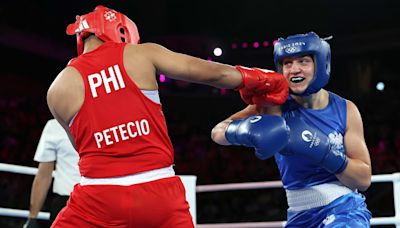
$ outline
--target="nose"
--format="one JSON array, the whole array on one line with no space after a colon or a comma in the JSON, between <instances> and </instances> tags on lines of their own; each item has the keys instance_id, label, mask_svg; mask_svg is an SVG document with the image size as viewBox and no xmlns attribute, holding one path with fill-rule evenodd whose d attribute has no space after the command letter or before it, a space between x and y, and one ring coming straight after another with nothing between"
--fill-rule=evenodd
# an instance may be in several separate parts
<instances>
[{"instance_id":1,"label":"nose","mask_svg":"<svg viewBox=\"0 0 400 228\"><path fill-rule=\"evenodd\" d=\"M290 69L290 74L291 74L295 75L300 73L301 72L301 68L299 64L300 63L294 62L293 63Z\"/></svg>"}]
</instances>

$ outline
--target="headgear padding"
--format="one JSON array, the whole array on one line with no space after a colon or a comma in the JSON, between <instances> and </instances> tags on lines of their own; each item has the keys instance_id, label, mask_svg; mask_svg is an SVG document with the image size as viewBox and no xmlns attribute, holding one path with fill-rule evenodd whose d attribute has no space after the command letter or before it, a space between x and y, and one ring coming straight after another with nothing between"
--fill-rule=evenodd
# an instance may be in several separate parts
<instances>
[{"instance_id":1,"label":"headgear padding","mask_svg":"<svg viewBox=\"0 0 400 228\"><path fill-rule=\"evenodd\" d=\"M299 34L287 37L287 39L279 38L277 43L274 46L274 60L277 71L282 73L282 60L285 58L297 56L311 55L313 58L315 66L314 78L313 79L305 91L301 94L296 95L309 95L317 92L327 84L329 80L330 76L331 53L330 49L330 45L324 40L320 38L315 32L310 32L306 34Z\"/></svg>"},{"instance_id":2,"label":"headgear padding","mask_svg":"<svg viewBox=\"0 0 400 228\"><path fill-rule=\"evenodd\" d=\"M66 32L68 35L72 35L76 34L77 40L77 47L78 55L82 54L83 50L83 39L87 37L91 34L95 35L99 38L104 41L111 41L119 43L124 43L138 44L140 39L137 27L134 22L130 20L127 16L114 10L107 8L101 5L98 5L93 12L80 16L76 16L76 22L67 26Z\"/></svg>"}]
</instances>

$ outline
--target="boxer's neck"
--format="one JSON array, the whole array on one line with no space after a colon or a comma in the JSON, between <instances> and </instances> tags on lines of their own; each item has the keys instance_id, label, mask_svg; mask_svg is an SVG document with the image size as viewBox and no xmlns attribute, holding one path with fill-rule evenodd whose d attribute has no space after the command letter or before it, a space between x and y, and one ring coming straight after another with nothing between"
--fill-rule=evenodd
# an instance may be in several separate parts
<instances>
[{"instance_id":1,"label":"boxer's neck","mask_svg":"<svg viewBox=\"0 0 400 228\"><path fill-rule=\"evenodd\" d=\"M92 51L99 47L100 45L104 43L104 41L103 41L96 36L92 35L90 36L84 40L84 49L83 53L91 52Z\"/></svg>"},{"instance_id":2,"label":"boxer's neck","mask_svg":"<svg viewBox=\"0 0 400 228\"><path fill-rule=\"evenodd\" d=\"M322 89L316 93L306 96L293 96L293 97L296 101L298 103L304 107L306 108L315 109L317 110L325 108L328 105L329 101L329 94L326 90Z\"/></svg>"}]
</instances>

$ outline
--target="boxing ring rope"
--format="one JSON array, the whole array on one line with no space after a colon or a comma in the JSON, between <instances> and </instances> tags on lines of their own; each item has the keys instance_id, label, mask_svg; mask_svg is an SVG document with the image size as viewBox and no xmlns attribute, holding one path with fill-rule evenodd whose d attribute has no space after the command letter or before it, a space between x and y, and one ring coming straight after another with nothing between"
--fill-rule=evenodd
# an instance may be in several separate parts
<instances>
[{"instance_id":1,"label":"boxing ring rope","mask_svg":"<svg viewBox=\"0 0 400 228\"><path fill-rule=\"evenodd\" d=\"M393 182L394 213L394 217L380 217L371 219L371 225L389 225L391 224L396 225L396 228L400 228L400 172L398 173L377 175L372 175L372 183L387 182ZM200 185L193 189L196 193L221 191L244 190L255 189L278 188L282 187L281 181L267 181L263 182L257 182L235 183L226 184L204 185ZM202 224L197 224L197 228L248 228L281 227L285 226L285 221L272 221L268 222L257 222L235 223ZM4 163L0 163L0 171L31 175L35 175L37 171L37 168L8 164ZM25 210L5 208L0 207L0 216L19 217L27 218L29 211ZM48 220L49 216L49 212L39 212L38 218Z\"/></svg>"}]
</instances>

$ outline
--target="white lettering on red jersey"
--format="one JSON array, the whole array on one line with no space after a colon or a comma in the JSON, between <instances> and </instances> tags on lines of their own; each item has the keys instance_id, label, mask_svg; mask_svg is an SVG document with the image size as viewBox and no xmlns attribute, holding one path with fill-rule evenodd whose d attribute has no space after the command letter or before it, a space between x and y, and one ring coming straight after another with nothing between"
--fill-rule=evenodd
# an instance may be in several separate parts
<instances>
[{"instance_id":1,"label":"white lettering on red jersey","mask_svg":"<svg viewBox=\"0 0 400 228\"><path fill-rule=\"evenodd\" d=\"M111 93L112 91L111 86L110 88L110 83L112 83L113 91L116 91L122 88L125 88L125 84L119 67L117 63L116 65L108 67L108 74L107 76L106 70L102 70L98 73L95 73L88 76L88 80L91 91L92 97L94 98L98 97L98 94L96 88L97 88L103 85L107 94Z\"/></svg>"},{"instance_id":2,"label":"white lettering on red jersey","mask_svg":"<svg viewBox=\"0 0 400 228\"><path fill-rule=\"evenodd\" d=\"M130 139L133 139L139 136L145 136L150 134L150 129L149 122L145 119L140 120L130 121L130 122L111 127L98 132L95 132L93 136L94 136L98 148L102 148L102 144L109 145L123 141Z\"/></svg>"}]
</instances>

